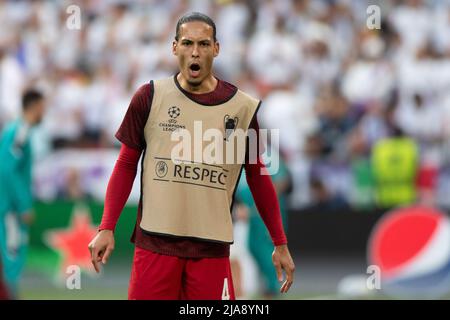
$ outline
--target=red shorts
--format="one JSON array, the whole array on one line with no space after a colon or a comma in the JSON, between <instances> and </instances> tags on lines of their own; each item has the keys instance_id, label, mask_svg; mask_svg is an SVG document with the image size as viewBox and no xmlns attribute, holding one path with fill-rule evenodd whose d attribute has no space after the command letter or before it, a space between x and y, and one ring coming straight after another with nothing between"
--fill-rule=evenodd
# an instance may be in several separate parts
<instances>
[{"instance_id":1,"label":"red shorts","mask_svg":"<svg viewBox=\"0 0 450 320\"><path fill-rule=\"evenodd\" d=\"M133 300L233 300L235 299L230 263L228 257L218 258L198 258L192 259L158 254L151 251L140 248L136 246L132 268L128 295L128 299Z\"/></svg>"}]
</instances>

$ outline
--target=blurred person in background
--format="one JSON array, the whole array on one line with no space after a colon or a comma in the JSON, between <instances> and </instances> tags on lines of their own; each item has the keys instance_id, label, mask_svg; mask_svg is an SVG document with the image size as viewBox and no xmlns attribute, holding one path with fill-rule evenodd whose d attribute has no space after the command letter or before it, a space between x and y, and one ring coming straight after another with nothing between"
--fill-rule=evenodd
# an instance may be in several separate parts
<instances>
[{"instance_id":1,"label":"blurred person in background","mask_svg":"<svg viewBox=\"0 0 450 320\"><path fill-rule=\"evenodd\" d=\"M322 157L332 162L340 161L343 162L347 161L348 156L347 151L345 146L348 135L355 125L356 123L354 116L351 111L348 103L335 86L322 88L320 94L317 98L316 106L315 106L319 121L318 127L315 133L321 141L321 153Z\"/></svg>"},{"instance_id":2,"label":"blurred person in background","mask_svg":"<svg viewBox=\"0 0 450 320\"><path fill-rule=\"evenodd\" d=\"M312 205L309 209L313 211L320 212L344 212L349 209L347 201L342 195L336 192L331 191L327 185L323 182L321 178L312 176L310 179L310 184L312 200Z\"/></svg>"},{"instance_id":3,"label":"blurred person in background","mask_svg":"<svg viewBox=\"0 0 450 320\"><path fill-rule=\"evenodd\" d=\"M406 136L411 137L417 144L419 155L418 163L417 182L418 199L422 204L435 205L436 197L438 172L441 169L443 148L443 141L445 141L444 130L444 109L439 100L431 96L427 97L420 93L416 93L409 97L405 98L400 105L396 114L397 122L402 131L404 131Z\"/></svg>"},{"instance_id":4,"label":"blurred person in background","mask_svg":"<svg viewBox=\"0 0 450 320\"><path fill-rule=\"evenodd\" d=\"M371 159L371 154L373 147L378 141L391 135L393 128L396 126L394 114L398 104L398 90L393 90L385 103L381 100L373 100L367 104L366 111L361 117L357 125L349 135L348 144L352 174L353 186L351 201L352 208L365 211L374 209L375 205L375 184L373 174Z\"/></svg>"},{"instance_id":5,"label":"blurred person in background","mask_svg":"<svg viewBox=\"0 0 450 320\"><path fill-rule=\"evenodd\" d=\"M395 112L395 108L393 107L387 110L387 121L390 125L389 136L380 140L374 145L371 157L372 170L375 185L376 201L377 206L381 208L386 209L415 203L417 199L417 177L419 166L419 147L415 140L405 135L404 131L398 127L393 119Z\"/></svg>"},{"instance_id":6,"label":"blurred person in background","mask_svg":"<svg viewBox=\"0 0 450 320\"><path fill-rule=\"evenodd\" d=\"M9 46L12 46L12 41L4 41L3 44L0 36L0 129L8 122L18 117L20 113L21 106L20 105L21 94L25 83L25 77L18 61L14 57ZM9 45L7 48L7 42Z\"/></svg>"},{"instance_id":7,"label":"blurred person in background","mask_svg":"<svg viewBox=\"0 0 450 320\"><path fill-rule=\"evenodd\" d=\"M1 134L0 141L0 185L0 251L4 277L12 297L18 298L18 287L26 256L28 241L28 229L34 218L32 210L33 203L32 186L32 149L30 139L32 128L39 124L44 116L45 108L45 101L42 93L33 89L28 89L23 95L22 102L23 112L20 118L7 124Z\"/></svg>"},{"instance_id":8,"label":"blurred person in background","mask_svg":"<svg viewBox=\"0 0 450 320\"><path fill-rule=\"evenodd\" d=\"M67 169L65 173L65 177L64 182L60 189L59 188L57 196L59 200L60 199L76 201L85 201L90 200L91 196L83 187L81 180L82 180L82 171L74 167L72 167Z\"/></svg>"}]
</instances>

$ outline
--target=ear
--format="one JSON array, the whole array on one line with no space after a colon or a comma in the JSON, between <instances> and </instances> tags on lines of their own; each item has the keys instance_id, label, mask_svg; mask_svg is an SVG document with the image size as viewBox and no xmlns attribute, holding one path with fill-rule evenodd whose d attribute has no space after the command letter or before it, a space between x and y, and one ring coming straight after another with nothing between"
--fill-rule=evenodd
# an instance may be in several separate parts
<instances>
[{"instance_id":1,"label":"ear","mask_svg":"<svg viewBox=\"0 0 450 320\"><path fill-rule=\"evenodd\" d=\"M176 57L177 55L177 44L178 44L176 40L175 39L172 43L172 52Z\"/></svg>"},{"instance_id":2,"label":"ear","mask_svg":"<svg viewBox=\"0 0 450 320\"><path fill-rule=\"evenodd\" d=\"M238 122L238 117L236 117L234 118L235 124L236 129L237 128Z\"/></svg>"},{"instance_id":3,"label":"ear","mask_svg":"<svg viewBox=\"0 0 450 320\"><path fill-rule=\"evenodd\" d=\"M217 40L214 44L214 57L217 57L219 53L220 49L220 45L218 41Z\"/></svg>"}]
</instances>

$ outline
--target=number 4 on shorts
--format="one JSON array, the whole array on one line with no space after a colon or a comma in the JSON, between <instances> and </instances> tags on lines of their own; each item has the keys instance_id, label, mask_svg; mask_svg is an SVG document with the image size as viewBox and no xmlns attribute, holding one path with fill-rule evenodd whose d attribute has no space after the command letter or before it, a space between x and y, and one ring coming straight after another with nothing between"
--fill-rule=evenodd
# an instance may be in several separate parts
<instances>
[{"instance_id":1,"label":"number 4 on shorts","mask_svg":"<svg viewBox=\"0 0 450 320\"><path fill-rule=\"evenodd\" d=\"M222 294L222 300L230 300L230 297L228 283L228 278L224 278L224 282Z\"/></svg>"}]
</instances>

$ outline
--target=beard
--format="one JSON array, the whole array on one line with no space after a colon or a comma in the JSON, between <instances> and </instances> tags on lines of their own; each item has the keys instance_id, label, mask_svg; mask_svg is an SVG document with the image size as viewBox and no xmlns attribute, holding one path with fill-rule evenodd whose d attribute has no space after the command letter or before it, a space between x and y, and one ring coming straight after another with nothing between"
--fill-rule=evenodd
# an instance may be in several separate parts
<instances>
[{"instance_id":1,"label":"beard","mask_svg":"<svg viewBox=\"0 0 450 320\"><path fill-rule=\"evenodd\" d=\"M188 78L187 83L192 87L197 87L201 85L203 81L203 79L200 79L190 80Z\"/></svg>"}]
</instances>

